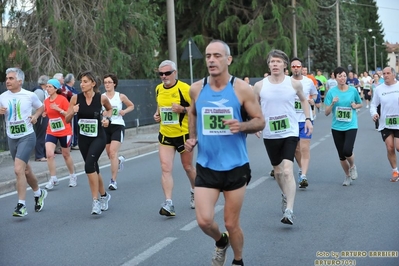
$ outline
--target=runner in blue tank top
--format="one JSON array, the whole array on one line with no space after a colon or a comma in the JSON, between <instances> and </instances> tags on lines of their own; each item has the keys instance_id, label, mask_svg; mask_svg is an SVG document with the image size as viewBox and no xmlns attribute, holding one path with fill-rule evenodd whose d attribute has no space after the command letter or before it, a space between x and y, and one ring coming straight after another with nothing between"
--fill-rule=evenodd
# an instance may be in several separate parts
<instances>
[{"instance_id":1,"label":"runner in blue tank top","mask_svg":"<svg viewBox=\"0 0 399 266\"><path fill-rule=\"evenodd\" d=\"M246 146L246 133L255 133L264 128L265 122L258 103L252 89L245 81L232 77L227 70L232 61L229 47L224 41L214 40L206 47L206 61L210 77L193 84L190 89L190 94L192 107L189 111L189 127L190 137L185 144L186 151L191 151L198 143L197 174L195 181L195 193L197 222L202 230L216 241L215 251L212 260L212 265L224 265L226 258L226 251L231 243L234 254L233 265L242 265L243 234L239 221L239 217L247 185L250 180L251 174ZM219 196L222 191L225 199L224 218L227 232L221 233L218 225L214 220L214 208ZM251 120L247 121L246 114L250 116Z\"/></svg>"}]
</instances>

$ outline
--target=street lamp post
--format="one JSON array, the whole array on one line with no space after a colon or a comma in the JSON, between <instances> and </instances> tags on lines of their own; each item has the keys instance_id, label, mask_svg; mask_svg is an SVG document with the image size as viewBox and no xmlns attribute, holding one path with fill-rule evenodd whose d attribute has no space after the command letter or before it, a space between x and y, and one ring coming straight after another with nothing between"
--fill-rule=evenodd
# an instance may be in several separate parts
<instances>
[{"instance_id":1,"label":"street lamp post","mask_svg":"<svg viewBox=\"0 0 399 266\"><path fill-rule=\"evenodd\" d=\"M374 39L374 71L378 70L377 69L377 65L376 54L376 37L374 36L371 37Z\"/></svg>"}]
</instances>

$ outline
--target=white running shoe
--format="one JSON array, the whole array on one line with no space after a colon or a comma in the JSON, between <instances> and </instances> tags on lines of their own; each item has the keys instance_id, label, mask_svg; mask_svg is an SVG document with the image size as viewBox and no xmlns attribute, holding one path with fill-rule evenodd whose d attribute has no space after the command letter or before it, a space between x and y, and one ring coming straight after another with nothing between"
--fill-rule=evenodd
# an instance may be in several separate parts
<instances>
[{"instance_id":1,"label":"white running shoe","mask_svg":"<svg viewBox=\"0 0 399 266\"><path fill-rule=\"evenodd\" d=\"M76 187L77 185L77 176L75 175L71 175L70 178L69 183L69 187Z\"/></svg>"},{"instance_id":2,"label":"white running shoe","mask_svg":"<svg viewBox=\"0 0 399 266\"><path fill-rule=\"evenodd\" d=\"M351 177L349 176L350 177L345 177L345 179L343 183L343 186L350 186L351 184Z\"/></svg>"},{"instance_id":3,"label":"white running shoe","mask_svg":"<svg viewBox=\"0 0 399 266\"><path fill-rule=\"evenodd\" d=\"M99 199L101 206L101 211L105 211L108 210L108 203L111 198L111 196L108 192L105 197L100 197L100 201Z\"/></svg>"},{"instance_id":4,"label":"white running shoe","mask_svg":"<svg viewBox=\"0 0 399 266\"><path fill-rule=\"evenodd\" d=\"M56 187L59 183L58 179L56 179L50 178L49 182L45 185L45 188L48 190L50 190L54 188L55 185Z\"/></svg>"},{"instance_id":5,"label":"white running shoe","mask_svg":"<svg viewBox=\"0 0 399 266\"><path fill-rule=\"evenodd\" d=\"M352 180L356 180L358 176L356 165L353 166L353 167L349 169L350 176Z\"/></svg>"},{"instance_id":6,"label":"white running shoe","mask_svg":"<svg viewBox=\"0 0 399 266\"><path fill-rule=\"evenodd\" d=\"M108 187L110 190L117 190L117 182L112 180L112 178Z\"/></svg>"},{"instance_id":7,"label":"white running shoe","mask_svg":"<svg viewBox=\"0 0 399 266\"><path fill-rule=\"evenodd\" d=\"M92 206L92 210L91 214L96 215L96 214L98 215L102 213L101 208L101 204L99 200L93 200Z\"/></svg>"},{"instance_id":8,"label":"white running shoe","mask_svg":"<svg viewBox=\"0 0 399 266\"><path fill-rule=\"evenodd\" d=\"M125 157L122 155L121 154L118 158L119 162L118 171L119 172L123 171L124 167Z\"/></svg>"}]
</instances>

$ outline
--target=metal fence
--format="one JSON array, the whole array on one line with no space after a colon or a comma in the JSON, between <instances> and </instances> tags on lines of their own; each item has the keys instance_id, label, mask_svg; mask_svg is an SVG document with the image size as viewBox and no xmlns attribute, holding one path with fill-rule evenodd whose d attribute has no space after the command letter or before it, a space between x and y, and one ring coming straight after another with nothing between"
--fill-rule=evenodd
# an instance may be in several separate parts
<instances>
[{"instance_id":1,"label":"metal fence","mask_svg":"<svg viewBox=\"0 0 399 266\"><path fill-rule=\"evenodd\" d=\"M117 91L124 94L134 103L135 107L134 111L127 114L124 117L126 128L136 127L153 124L154 122L153 115L156 109L155 92L155 87L161 82L158 80L119 80L118 84ZM0 151L8 150L8 146L7 139L4 115L0 115ZM37 83L31 82L25 82L23 88L30 90L37 86ZM0 93L3 93L6 89L5 83L0 83ZM80 91L79 83L75 83L75 88ZM103 84L100 88L100 92L105 92Z\"/></svg>"}]
</instances>

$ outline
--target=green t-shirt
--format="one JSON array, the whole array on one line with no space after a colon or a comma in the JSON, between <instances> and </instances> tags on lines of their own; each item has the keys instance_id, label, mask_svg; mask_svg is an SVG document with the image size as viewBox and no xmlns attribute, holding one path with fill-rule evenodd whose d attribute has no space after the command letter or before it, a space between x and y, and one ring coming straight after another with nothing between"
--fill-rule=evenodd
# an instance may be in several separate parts
<instances>
[{"instance_id":1,"label":"green t-shirt","mask_svg":"<svg viewBox=\"0 0 399 266\"><path fill-rule=\"evenodd\" d=\"M324 86L327 82L327 80L325 76L321 75L316 75L315 78L320 81L320 82L324 85L320 87L320 91L325 91L325 86Z\"/></svg>"}]
</instances>

